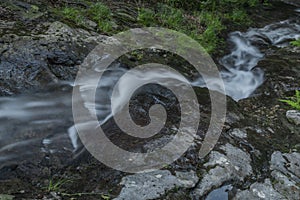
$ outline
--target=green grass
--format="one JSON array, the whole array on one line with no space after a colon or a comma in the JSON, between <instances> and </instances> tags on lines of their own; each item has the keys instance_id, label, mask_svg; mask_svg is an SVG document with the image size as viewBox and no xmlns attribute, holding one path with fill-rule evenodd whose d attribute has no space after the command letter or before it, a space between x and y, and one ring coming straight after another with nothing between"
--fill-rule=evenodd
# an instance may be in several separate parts
<instances>
[{"instance_id":1,"label":"green grass","mask_svg":"<svg viewBox=\"0 0 300 200\"><path fill-rule=\"evenodd\" d=\"M158 13L159 20L161 25L164 27L165 27L180 31L183 27L184 29L184 23L183 25L184 20L183 15L183 11L180 9L174 8L164 4L160 4L160 9Z\"/></svg>"},{"instance_id":2,"label":"green grass","mask_svg":"<svg viewBox=\"0 0 300 200\"><path fill-rule=\"evenodd\" d=\"M170 0L162 0L150 7L142 7L138 8L138 15L136 19L136 24L133 24L134 27L139 26L144 26L148 27L152 26L169 28L186 34L197 41L206 49L208 53L215 53L224 43L223 38L219 37L225 28L224 24L233 24L241 26L248 26L252 23L247 13L247 8L259 5L259 0L198 0L192 1ZM112 12L108 6L100 2L85 1L86 5L89 5L85 8L80 7L70 7L58 8L58 12L62 17L65 20L78 26L85 27L86 20L91 20L97 24L97 31L101 33L111 34L116 33L118 28L114 20Z\"/></svg>"},{"instance_id":3,"label":"green grass","mask_svg":"<svg viewBox=\"0 0 300 200\"><path fill-rule=\"evenodd\" d=\"M286 103L292 107L294 109L300 110L300 91L296 90L295 92L295 96L291 97L289 97L286 99L280 99L280 101Z\"/></svg>"},{"instance_id":4,"label":"green grass","mask_svg":"<svg viewBox=\"0 0 300 200\"><path fill-rule=\"evenodd\" d=\"M51 180L50 178L49 183L46 189L48 193L49 192L60 192L63 185L69 182L71 182L70 180L66 180L62 179L57 181L58 182L54 182L52 178Z\"/></svg>"},{"instance_id":5,"label":"green grass","mask_svg":"<svg viewBox=\"0 0 300 200\"><path fill-rule=\"evenodd\" d=\"M209 52L213 52L217 48L219 44L223 42L218 36L221 31L225 28L223 25L219 16L213 13L207 12L202 12L200 16L200 18L204 23L206 27L205 31L203 33L200 37L199 40L203 47Z\"/></svg>"},{"instance_id":6,"label":"green grass","mask_svg":"<svg viewBox=\"0 0 300 200\"><path fill-rule=\"evenodd\" d=\"M298 47L300 47L300 39L290 42L291 45Z\"/></svg>"},{"instance_id":7,"label":"green grass","mask_svg":"<svg viewBox=\"0 0 300 200\"><path fill-rule=\"evenodd\" d=\"M218 35L224 27L221 22L219 16L213 14L208 12L195 12L193 16L193 20L188 19L182 9L172 7L168 5L164 4L159 4L159 8L155 11L151 9L147 8L140 8L139 11L137 20L140 25L145 26L156 26L163 27L178 31L186 34L202 44L205 49L209 52L213 52L222 41L218 36ZM201 32L201 29L206 26L206 30Z\"/></svg>"},{"instance_id":8,"label":"green grass","mask_svg":"<svg viewBox=\"0 0 300 200\"><path fill-rule=\"evenodd\" d=\"M108 33L109 32L113 30L113 23L112 14L111 10L107 6L102 3L98 3L100 2L97 3L90 6L87 11L89 18L98 24L98 28L103 31Z\"/></svg>"},{"instance_id":9,"label":"green grass","mask_svg":"<svg viewBox=\"0 0 300 200\"><path fill-rule=\"evenodd\" d=\"M65 20L69 22L78 26L81 26L86 27L85 22L86 20L90 20L96 23L97 24L97 28L99 32L110 33L113 31L113 27L114 23L113 21L112 12L109 8L109 7L100 2L94 3L89 3L87 2L89 6L87 8L67 7L58 8L54 11Z\"/></svg>"},{"instance_id":10,"label":"green grass","mask_svg":"<svg viewBox=\"0 0 300 200\"><path fill-rule=\"evenodd\" d=\"M157 18L156 14L153 10L146 8L140 8L138 12L138 16L137 19L138 23L139 23L144 26L152 26L156 24L157 23L157 19L155 18Z\"/></svg>"},{"instance_id":11,"label":"green grass","mask_svg":"<svg viewBox=\"0 0 300 200\"><path fill-rule=\"evenodd\" d=\"M245 10L236 9L235 8L232 12L228 13L227 12L224 16L229 20L237 24L242 25L250 25L251 23L251 21L248 15Z\"/></svg>"},{"instance_id":12,"label":"green grass","mask_svg":"<svg viewBox=\"0 0 300 200\"><path fill-rule=\"evenodd\" d=\"M81 12L81 11L75 8L69 7L64 7L61 12L64 18L75 23L77 25L82 25L84 21L84 17Z\"/></svg>"},{"instance_id":13,"label":"green grass","mask_svg":"<svg viewBox=\"0 0 300 200\"><path fill-rule=\"evenodd\" d=\"M145 26L159 26L175 30L186 34L200 43L205 48L208 53L213 53L217 51L218 47L221 47L224 43L223 39L219 36L225 28L224 22L244 26L249 26L252 22L247 13L247 8L257 6L259 1L257 0L223 0L217 1L213 0L201 1L193 1L193 9L189 5L182 1L176 0L164 0L162 4L158 4L157 7L151 8L140 8L138 14L137 20L140 25Z\"/></svg>"}]
</instances>

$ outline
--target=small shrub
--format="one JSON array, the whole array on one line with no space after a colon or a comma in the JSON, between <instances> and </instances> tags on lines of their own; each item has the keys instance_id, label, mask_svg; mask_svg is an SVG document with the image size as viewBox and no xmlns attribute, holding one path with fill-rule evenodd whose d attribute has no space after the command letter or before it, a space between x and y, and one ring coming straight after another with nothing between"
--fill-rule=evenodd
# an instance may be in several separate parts
<instances>
[{"instance_id":1,"label":"small shrub","mask_svg":"<svg viewBox=\"0 0 300 200\"><path fill-rule=\"evenodd\" d=\"M292 97L288 97L288 99L280 99L280 101L286 103L292 107L294 109L300 110L300 91L296 90L295 94L296 95Z\"/></svg>"}]
</instances>

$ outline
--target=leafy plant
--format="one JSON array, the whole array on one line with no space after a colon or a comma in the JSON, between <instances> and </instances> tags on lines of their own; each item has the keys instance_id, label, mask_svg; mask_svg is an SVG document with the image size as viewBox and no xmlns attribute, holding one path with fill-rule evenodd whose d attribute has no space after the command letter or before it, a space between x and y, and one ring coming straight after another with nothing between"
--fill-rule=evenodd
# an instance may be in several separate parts
<instances>
[{"instance_id":1,"label":"leafy plant","mask_svg":"<svg viewBox=\"0 0 300 200\"><path fill-rule=\"evenodd\" d=\"M56 192L60 191L62 186L67 183L72 181L68 180L62 180L64 179L59 180L56 182L54 182L52 178L51 180L50 178L49 183L46 189L47 189L47 192L52 192L52 191Z\"/></svg>"},{"instance_id":2,"label":"leafy plant","mask_svg":"<svg viewBox=\"0 0 300 200\"><path fill-rule=\"evenodd\" d=\"M300 39L296 40L289 43L294 46L300 47Z\"/></svg>"},{"instance_id":3,"label":"leafy plant","mask_svg":"<svg viewBox=\"0 0 300 200\"><path fill-rule=\"evenodd\" d=\"M294 109L300 110L300 91L296 90L295 94L296 95L292 97L288 97L288 99L280 99L280 101L286 103L292 107Z\"/></svg>"}]
</instances>

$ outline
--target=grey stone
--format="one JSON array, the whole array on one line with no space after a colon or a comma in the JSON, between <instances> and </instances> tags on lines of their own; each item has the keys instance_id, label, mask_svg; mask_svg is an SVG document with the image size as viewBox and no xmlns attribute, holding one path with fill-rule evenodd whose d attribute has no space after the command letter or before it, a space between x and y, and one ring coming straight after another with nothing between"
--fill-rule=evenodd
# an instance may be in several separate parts
<instances>
[{"instance_id":1,"label":"grey stone","mask_svg":"<svg viewBox=\"0 0 300 200\"><path fill-rule=\"evenodd\" d=\"M280 172L276 170L274 172L273 170L271 174L274 179L275 179L273 187L280 193L284 195L287 199L292 200L296 200L300 199L300 189L296 182L292 180L291 180L286 176Z\"/></svg>"},{"instance_id":2,"label":"grey stone","mask_svg":"<svg viewBox=\"0 0 300 200\"><path fill-rule=\"evenodd\" d=\"M287 110L286 116L288 120L296 125L300 125L300 111L294 110L289 110L288 112Z\"/></svg>"},{"instance_id":3,"label":"grey stone","mask_svg":"<svg viewBox=\"0 0 300 200\"><path fill-rule=\"evenodd\" d=\"M234 199L250 199L248 200L257 199L265 199L269 200L270 199L275 200L280 199L296 200L300 199L299 177L300 173L300 154L295 152L293 153L282 153L277 151L272 154L270 163L270 167L273 184L269 181L271 180L266 178L264 183L260 183L256 182L250 186L250 189L242 191L238 191Z\"/></svg>"},{"instance_id":4,"label":"grey stone","mask_svg":"<svg viewBox=\"0 0 300 200\"><path fill-rule=\"evenodd\" d=\"M210 154L210 158L208 163L203 165L210 170L203 176L203 178L196 188L192 193L192 197L198 199L208 193L211 189L215 187L219 187L225 182L231 180L243 181L245 177L246 177L252 174L251 159L249 154L245 152L240 149L235 147L230 144L225 145L220 147L226 153L224 154L219 153L221 152L213 151Z\"/></svg>"},{"instance_id":5,"label":"grey stone","mask_svg":"<svg viewBox=\"0 0 300 200\"><path fill-rule=\"evenodd\" d=\"M156 171L144 173L141 173L127 176L123 178L120 184L124 186L120 194L115 200L138 200L155 199L160 197L168 191L177 187L188 188L193 188L198 181L198 178L195 172L176 172L176 176L172 175L170 171L166 170L160 170Z\"/></svg>"},{"instance_id":6,"label":"grey stone","mask_svg":"<svg viewBox=\"0 0 300 200\"><path fill-rule=\"evenodd\" d=\"M241 120L242 119L244 119L244 116L243 115L239 113L240 114L237 114L233 112L228 112L226 116L226 124L227 122L230 126L231 125Z\"/></svg>"},{"instance_id":7,"label":"grey stone","mask_svg":"<svg viewBox=\"0 0 300 200\"><path fill-rule=\"evenodd\" d=\"M276 170L282 173L287 176L291 179L299 183L300 183L300 154L296 152L290 153L291 154L286 153L282 154L281 152L277 151L273 153L271 157L270 168L272 170Z\"/></svg>"},{"instance_id":8,"label":"grey stone","mask_svg":"<svg viewBox=\"0 0 300 200\"><path fill-rule=\"evenodd\" d=\"M191 188L195 187L195 186L199 179L196 173L192 171L188 172L181 172L177 171L176 174L177 179L180 184L181 187L186 188Z\"/></svg>"},{"instance_id":9,"label":"grey stone","mask_svg":"<svg viewBox=\"0 0 300 200\"><path fill-rule=\"evenodd\" d=\"M15 34L6 34L0 37L2 44L0 48L0 95L5 96L18 93L22 93L37 88L42 89L54 83L61 81L73 81L77 73L78 66L84 59L89 52L98 44L107 40L109 40L107 36L91 33L82 29L73 29L66 25L60 22L54 22L52 23L44 23L42 27L47 27L46 31L42 33L27 35L26 36Z\"/></svg>"},{"instance_id":10,"label":"grey stone","mask_svg":"<svg viewBox=\"0 0 300 200\"><path fill-rule=\"evenodd\" d=\"M247 138L247 134L245 130L235 128L235 129L232 130L229 134L235 137L243 139Z\"/></svg>"},{"instance_id":11,"label":"grey stone","mask_svg":"<svg viewBox=\"0 0 300 200\"><path fill-rule=\"evenodd\" d=\"M272 154L270 164L270 170L272 170L271 175L275 181L274 182L274 188L280 193L286 197L287 199L296 200L300 199L300 190L299 186L300 180L300 154L296 152L290 153L284 153L284 154L278 151L277 151Z\"/></svg>"},{"instance_id":12,"label":"grey stone","mask_svg":"<svg viewBox=\"0 0 300 200\"><path fill-rule=\"evenodd\" d=\"M236 200L255 200L259 199L272 200L280 200L287 199L275 190L274 189L270 181L270 179L267 179L263 182L265 183L259 183L257 182L251 185L249 190L239 191L238 191L236 195L233 199Z\"/></svg>"}]
</instances>

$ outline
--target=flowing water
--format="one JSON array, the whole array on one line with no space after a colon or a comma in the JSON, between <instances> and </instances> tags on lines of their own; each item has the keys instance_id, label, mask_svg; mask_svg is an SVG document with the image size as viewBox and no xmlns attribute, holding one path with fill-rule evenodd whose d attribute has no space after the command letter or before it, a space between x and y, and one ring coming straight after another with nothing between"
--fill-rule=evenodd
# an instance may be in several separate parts
<instances>
[{"instance_id":1,"label":"flowing water","mask_svg":"<svg viewBox=\"0 0 300 200\"><path fill-rule=\"evenodd\" d=\"M72 120L72 104L71 94L72 86L61 85L57 85L55 92L39 93L25 96L11 97L0 97L0 168L13 162L18 162L31 157L39 152L47 154L60 153L68 155L70 159L79 146L78 138ZM263 70L256 67L258 63L264 56L258 46L269 46L284 47L292 40L300 38L300 22L288 20L269 25L263 28L253 28L244 33L240 32L232 32L229 37L229 42L232 46L231 53L220 59L220 63L223 67L222 71L220 72L224 82L226 94L237 101L241 99L249 97L264 81L264 74ZM96 93L101 97L96 104L97 115L99 116L99 120L103 123L111 116L110 97L113 87L112 87L127 70L117 65L100 80L104 87ZM220 84L216 79L212 78L205 84L201 78L189 83L195 87L207 87L212 90L219 90ZM154 71L146 76L147 78L160 77L173 78L177 80L185 81L175 74L167 71ZM132 80L129 78L122 83L122 87L129 87ZM124 99L122 92L117 99ZM85 106L90 109L90 104L86 101ZM141 79L145 78L140 75L136 75Z\"/></svg>"}]
</instances>

